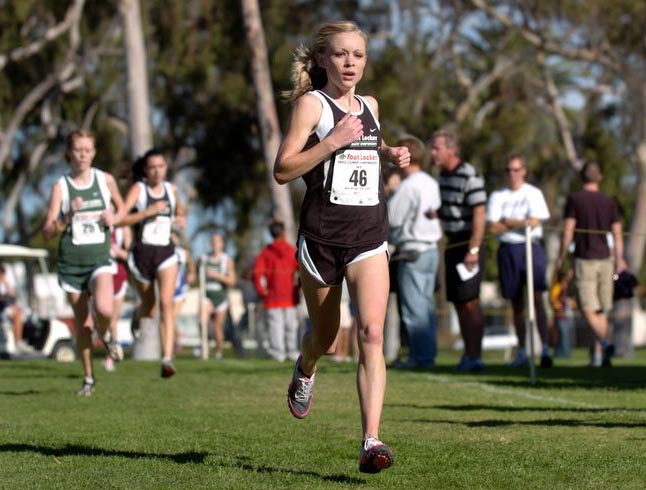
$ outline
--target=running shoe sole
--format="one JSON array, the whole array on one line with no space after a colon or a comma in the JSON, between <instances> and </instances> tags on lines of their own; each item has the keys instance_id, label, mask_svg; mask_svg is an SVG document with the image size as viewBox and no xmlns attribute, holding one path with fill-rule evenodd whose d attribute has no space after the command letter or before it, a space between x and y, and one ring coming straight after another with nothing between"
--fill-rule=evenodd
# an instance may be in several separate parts
<instances>
[{"instance_id":1,"label":"running shoe sole","mask_svg":"<svg viewBox=\"0 0 646 490\"><path fill-rule=\"evenodd\" d=\"M108 354L113 361L117 362L121 362L124 358L123 348L121 346L118 342L114 342L110 341L105 344L108 351Z\"/></svg>"},{"instance_id":2,"label":"running shoe sole","mask_svg":"<svg viewBox=\"0 0 646 490\"><path fill-rule=\"evenodd\" d=\"M359 469L360 472L365 473L374 474L391 467L394 462L394 455L391 449L383 443L382 445L376 446L370 449L363 454L360 460Z\"/></svg>"},{"instance_id":3,"label":"running shoe sole","mask_svg":"<svg viewBox=\"0 0 646 490\"><path fill-rule=\"evenodd\" d=\"M312 400L314 400L314 394L310 399L310 403L305 412L299 412L297 407L295 407L292 403L291 397L292 393L291 389L292 389L291 383L288 388L287 395L287 406L291 414L298 419L303 419L309 415L312 408Z\"/></svg>"},{"instance_id":4,"label":"running shoe sole","mask_svg":"<svg viewBox=\"0 0 646 490\"><path fill-rule=\"evenodd\" d=\"M176 373L174 366L170 365L162 364L161 369L161 377L164 378L169 378L175 375Z\"/></svg>"}]
</instances>

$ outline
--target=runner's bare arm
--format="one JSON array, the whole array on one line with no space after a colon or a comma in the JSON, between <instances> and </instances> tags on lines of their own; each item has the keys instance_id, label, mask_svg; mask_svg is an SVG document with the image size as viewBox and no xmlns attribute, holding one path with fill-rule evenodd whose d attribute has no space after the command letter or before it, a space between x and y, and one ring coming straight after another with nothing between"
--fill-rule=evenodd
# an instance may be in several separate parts
<instances>
[{"instance_id":1,"label":"runner's bare arm","mask_svg":"<svg viewBox=\"0 0 646 490\"><path fill-rule=\"evenodd\" d=\"M278 152L274 167L274 177L279 184L284 184L305 174L338 149L348 145L362 136L363 132L363 126L357 117L347 114L340 120L328 136L308 150L302 151L308 138L319 122L322 112L322 107L320 102L315 96L306 94L296 100L291 117L289 126Z\"/></svg>"},{"instance_id":2,"label":"runner's bare arm","mask_svg":"<svg viewBox=\"0 0 646 490\"><path fill-rule=\"evenodd\" d=\"M53 185L46 215L42 230L43 237L47 240L49 240L53 238L63 231L69 222L68 218L64 216L62 222L59 218L61 213L62 199L62 194L59 183L57 182Z\"/></svg>"},{"instance_id":3,"label":"runner's bare arm","mask_svg":"<svg viewBox=\"0 0 646 490\"><path fill-rule=\"evenodd\" d=\"M136 183L129 190L125 200L124 211L125 215L123 217L117 224L117 226L126 226L138 223L149 217L155 216L164 210L167 206L166 202L162 201L157 201L152 205L145 209L134 213L128 214L134 207L139 196L140 190L140 186Z\"/></svg>"},{"instance_id":4,"label":"runner's bare arm","mask_svg":"<svg viewBox=\"0 0 646 490\"><path fill-rule=\"evenodd\" d=\"M111 225L117 223L122 219L125 214L125 206L124 202L114 178L111 174L106 173L106 183L110 192L111 196L112 204L114 205L115 211L113 218L114 222L109 224Z\"/></svg>"},{"instance_id":5,"label":"runner's bare arm","mask_svg":"<svg viewBox=\"0 0 646 490\"><path fill-rule=\"evenodd\" d=\"M407 147L392 147L386 144L385 140L382 137L381 144L380 155L391 162L399 168L407 167L410 163L410 153ZM363 97L367 100L376 119L379 120L378 103L374 97L370 96Z\"/></svg>"},{"instance_id":6,"label":"runner's bare arm","mask_svg":"<svg viewBox=\"0 0 646 490\"><path fill-rule=\"evenodd\" d=\"M175 223L179 228L184 229L186 225L186 209L183 204L178 191L175 185L171 184L172 189L175 197Z\"/></svg>"}]
</instances>

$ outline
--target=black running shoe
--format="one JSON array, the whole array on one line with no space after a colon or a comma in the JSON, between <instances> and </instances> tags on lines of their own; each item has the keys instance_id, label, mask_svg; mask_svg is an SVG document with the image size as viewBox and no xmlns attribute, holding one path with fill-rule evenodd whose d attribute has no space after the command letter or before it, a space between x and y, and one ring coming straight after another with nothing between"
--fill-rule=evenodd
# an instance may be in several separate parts
<instances>
[{"instance_id":1,"label":"black running shoe","mask_svg":"<svg viewBox=\"0 0 646 490\"><path fill-rule=\"evenodd\" d=\"M610 367L612 366L611 361L611 359L615 352L615 348L614 344L609 344L603 349L603 353L601 366L604 367Z\"/></svg>"},{"instance_id":2,"label":"black running shoe","mask_svg":"<svg viewBox=\"0 0 646 490\"><path fill-rule=\"evenodd\" d=\"M541 358L540 363L540 367L543 368L551 368L553 365L553 361L550 355L542 355Z\"/></svg>"}]
</instances>

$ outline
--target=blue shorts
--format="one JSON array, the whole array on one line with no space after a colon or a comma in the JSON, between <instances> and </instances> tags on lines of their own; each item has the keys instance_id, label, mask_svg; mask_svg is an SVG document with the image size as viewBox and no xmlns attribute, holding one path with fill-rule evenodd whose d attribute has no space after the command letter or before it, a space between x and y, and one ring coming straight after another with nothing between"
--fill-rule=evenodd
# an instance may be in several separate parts
<instances>
[{"instance_id":1,"label":"blue shorts","mask_svg":"<svg viewBox=\"0 0 646 490\"><path fill-rule=\"evenodd\" d=\"M523 293L526 282L526 277L527 271L526 266L525 247L524 243L515 244L501 243L498 250L498 258L499 276L502 296L507 299L518 299ZM534 289L538 291L544 291L547 289L546 278L546 256L543 247L538 243L532 243Z\"/></svg>"},{"instance_id":2,"label":"blue shorts","mask_svg":"<svg viewBox=\"0 0 646 490\"><path fill-rule=\"evenodd\" d=\"M176 284L176 289L175 289L173 298L176 302L177 301L184 299L186 295L189 290L189 285L185 280L185 276L177 286Z\"/></svg>"}]
</instances>

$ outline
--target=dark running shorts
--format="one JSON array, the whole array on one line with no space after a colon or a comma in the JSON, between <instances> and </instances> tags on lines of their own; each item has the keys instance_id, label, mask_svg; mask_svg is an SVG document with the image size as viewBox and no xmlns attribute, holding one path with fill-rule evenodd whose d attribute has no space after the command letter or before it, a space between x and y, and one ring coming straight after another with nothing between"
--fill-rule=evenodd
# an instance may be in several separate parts
<instances>
[{"instance_id":1,"label":"dark running shorts","mask_svg":"<svg viewBox=\"0 0 646 490\"><path fill-rule=\"evenodd\" d=\"M166 246L147 245L135 241L128 256L128 267L130 271L139 282L148 284L155 279L157 272L178 263L178 258L175 252L175 247L173 243Z\"/></svg>"},{"instance_id":2,"label":"dark running shorts","mask_svg":"<svg viewBox=\"0 0 646 490\"><path fill-rule=\"evenodd\" d=\"M480 285L484 271L486 252L484 244L480 246L479 261L479 272L473 277L463 282L456 269L457 264L462 262L469 249L468 244L460 245L454 248L449 243L444 253L445 265L445 272L446 292L447 300L453 303L463 303L480 297Z\"/></svg>"},{"instance_id":3,"label":"dark running shorts","mask_svg":"<svg viewBox=\"0 0 646 490\"><path fill-rule=\"evenodd\" d=\"M523 293L526 282L526 278L527 270L526 266L525 247L524 243L516 244L500 243L498 251L498 258L499 276L502 296L507 299L516 299ZM537 291L544 291L547 289L546 278L546 256L543 247L537 243L533 243L532 248L534 289Z\"/></svg>"},{"instance_id":4,"label":"dark running shorts","mask_svg":"<svg viewBox=\"0 0 646 490\"><path fill-rule=\"evenodd\" d=\"M298 243L298 261L316 281L323 285L330 286L340 286L343 280L346 266L372 256L387 252L387 242L380 242L359 247L340 247L324 245L304 237L300 235Z\"/></svg>"}]
</instances>

